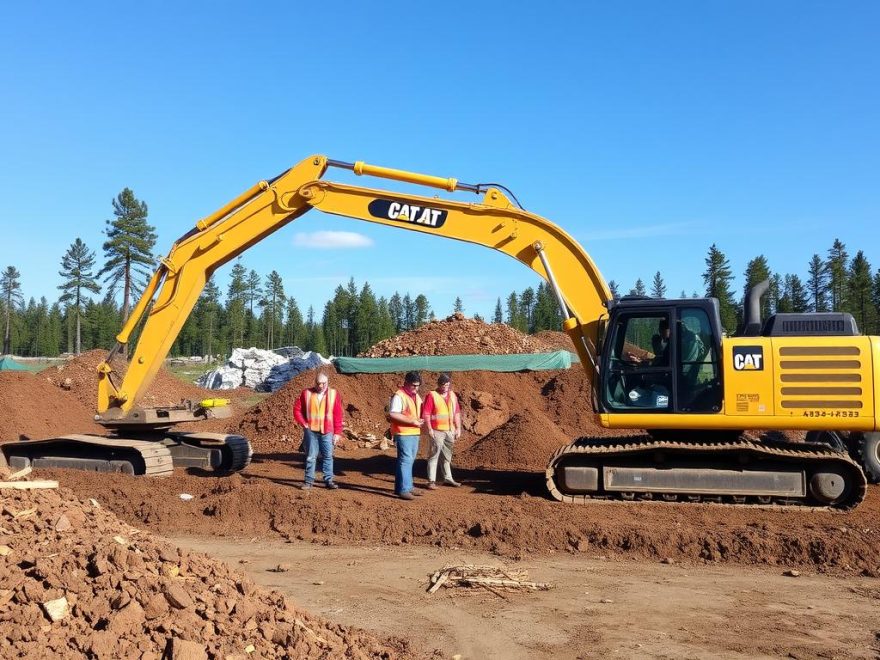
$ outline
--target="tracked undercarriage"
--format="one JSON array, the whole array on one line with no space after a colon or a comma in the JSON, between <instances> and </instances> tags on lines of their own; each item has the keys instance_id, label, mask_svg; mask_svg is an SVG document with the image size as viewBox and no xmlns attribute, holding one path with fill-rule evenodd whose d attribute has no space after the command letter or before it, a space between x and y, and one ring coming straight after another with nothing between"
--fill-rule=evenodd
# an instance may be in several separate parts
<instances>
[{"instance_id":1,"label":"tracked undercarriage","mask_svg":"<svg viewBox=\"0 0 880 660\"><path fill-rule=\"evenodd\" d=\"M138 409L123 417L112 419L97 418L112 434L108 436L85 434L74 434L45 439L0 444L0 450L11 467L18 469L30 466L36 468L68 468L145 476L166 476L171 474L174 467L198 468L219 473L237 472L248 466L252 456L252 447L244 436L233 434L173 431L173 426L178 423L226 415L215 408L209 412L204 408L190 405L164 408Z\"/></svg>"},{"instance_id":2,"label":"tracked undercarriage","mask_svg":"<svg viewBox=\"0 0 880 660\"><path fill-rule=\"evenodd\" d=\"M844 452L824 444L763 441L747 435L734 436L706 435L700 440L684 434L677 440L667 434L662 437L639 435L611 438L582 438L560 449L552 456L546 471L547 486L553 498L563 502L582 503L596 498L633 499L676 501L711 501L738 504L796 504L851 509L865 498L867 481L859 465Z\"/></svg>"}]
</instances>

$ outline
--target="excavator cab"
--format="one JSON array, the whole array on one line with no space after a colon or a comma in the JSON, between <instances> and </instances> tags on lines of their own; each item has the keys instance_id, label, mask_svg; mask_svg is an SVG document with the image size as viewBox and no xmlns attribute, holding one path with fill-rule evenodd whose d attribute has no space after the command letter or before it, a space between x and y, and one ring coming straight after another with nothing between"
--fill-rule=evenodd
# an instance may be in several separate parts
<instances>
[{"instance_id":1,"label":"excavator cab","mask_svg":"<svg viewBox=\"0 0 880 660\"><path fill-rule=\"evenodd\" d=\"M628 295L611 306L602 356L600 391L601 412L626 413L719 413L722 409L722 382L721 329L718 302L714 299L661 300Z\"/></svg>"}]
</instances>

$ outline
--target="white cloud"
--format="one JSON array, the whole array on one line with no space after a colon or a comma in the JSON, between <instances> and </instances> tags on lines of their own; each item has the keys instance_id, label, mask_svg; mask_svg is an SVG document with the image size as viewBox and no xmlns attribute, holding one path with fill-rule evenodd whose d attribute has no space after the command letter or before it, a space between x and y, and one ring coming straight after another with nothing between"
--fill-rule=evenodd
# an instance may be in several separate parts
<instances>
[{"instance_id":1,"label":"white cloud","mask_svg":"<svg viewBox=\"0 0 880 660\"><path fill-rule=\"evenodd\" d=\"M307 232L294 234L293 245L297 247L316 249L345 249L371 247L374 243L372 239L365 235L348 231L328 231Z\"/></svg>"}]
</instances>

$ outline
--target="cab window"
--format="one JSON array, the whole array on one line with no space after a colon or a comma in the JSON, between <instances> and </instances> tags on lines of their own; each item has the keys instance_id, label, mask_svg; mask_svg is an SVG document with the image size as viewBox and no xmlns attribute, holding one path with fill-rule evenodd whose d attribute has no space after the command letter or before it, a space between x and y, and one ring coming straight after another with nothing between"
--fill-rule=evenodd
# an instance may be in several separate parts
<instances>
[{"instance_id":1,"label":"cab window","mask_svg":"<svg viewBox=\"0 0 880 660\"><path fill-rule=\"evenodd\" d=\"M680 310L677 328L677 340L680 358L677 371L679 407L683 412L716 412L720 409L721 399L720 366L708 316L702 308L686 308Z\"/></svg>"},{"instance_id":2,"label":"cab window","mask_svg":"<svg viewBox=\"0 0 880 660\"><path fill-rule=\"evenodd\" d=\"M670 327L669 316L665 314L643 314L621 316L613 329L612 350L609 361L604 394L608 407L617 411L666 411L672 409L672 387L673 371L671 365Z\"/></svg>"}]
</instances>

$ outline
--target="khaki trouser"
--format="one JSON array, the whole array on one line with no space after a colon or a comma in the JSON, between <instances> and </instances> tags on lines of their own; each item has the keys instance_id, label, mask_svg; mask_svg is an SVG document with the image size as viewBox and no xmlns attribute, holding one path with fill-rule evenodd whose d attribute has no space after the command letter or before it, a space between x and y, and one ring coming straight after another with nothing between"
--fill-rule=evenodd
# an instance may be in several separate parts
<instances>
[{"instance_id":1,"label":"khaki trouser","mask_svg":"<svg viewBox=\"0 0 880 660\"><path fill-rule=\"evenodd\" d=\"M428 469L428 480L432 482L436 481L438 461L442 454L442 471L444 481L453 481L451 466L453 451L455 440L454 431L447 431L433 430L434 440L431 441L430 450L432 452L427 461Z\"/></svg>"}]
</instances>

